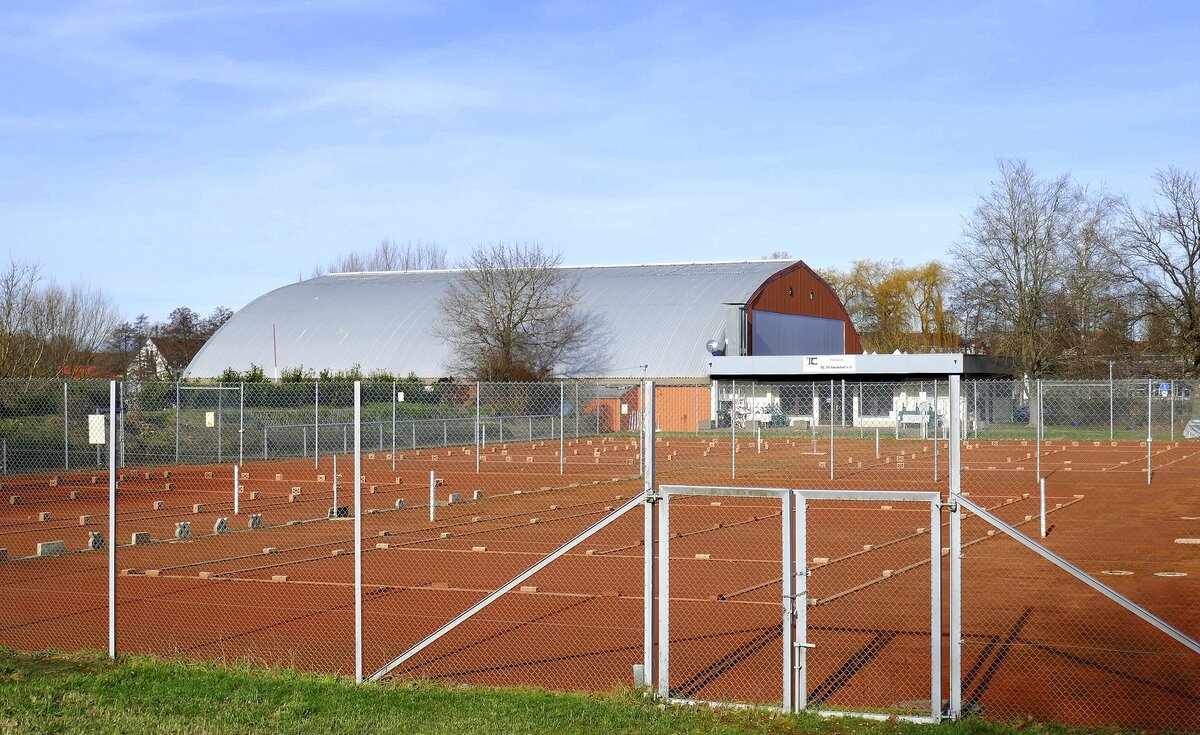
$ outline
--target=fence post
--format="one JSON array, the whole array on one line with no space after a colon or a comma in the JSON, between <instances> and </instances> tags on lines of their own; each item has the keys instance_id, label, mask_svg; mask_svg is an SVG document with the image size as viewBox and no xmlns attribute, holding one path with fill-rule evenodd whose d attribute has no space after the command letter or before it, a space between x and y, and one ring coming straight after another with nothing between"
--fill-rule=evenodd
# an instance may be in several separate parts
<instances>
[{"instance_id":1,"label":"fence post","mask_svg":"<svg viewBox=\"0 0 1200 735\"><path fill-rule=\"evenodd\" d=\"M933 480L935 483L939 481L939 432L938 409L938 381L935 379L933 383L933 414L932 418L933 428Z\"/></svg>"},{"instance_id":2,"label":"fence post","mask_svg":"<svg viewBox=\"0 0 1200 735\"><path fill-rule=\"evenodd\" d=\"M782 680L783 688L782 695L783 711L788 714L796 710L793 696L795 689L794 677L796 672L794 661L796 655L795 640L796 627L795 623L796 609L794 557L795 529L793 505L796 497L790 492L782 494L781 501L782 568L781 572L782 592Z\"/></svg>"},{"instance_id":3,"label":"fence post","mask_svg":"<svg viewBox=\"0 0 1200 735\"><path fill-rule=\"evenodd\" d=\"M244 444L244 382L241 382L239 388L239 465L244 462L243 452Z\"/></svg>"},{"instance_id":4,"label":"fence post","mask_svg":"<svg viewBox=\"0 0 1200 735\"><path fill-rule=\"evenodd\" d=\"M361 381L355 380L354 385L354 501L355 508L354 523L354 552L355 556L354 573L355 615L355 682L361 684L363 680L363 608L362 585L362 512L361 491L362 487L361 458ZM336 470L334 476L336 484Z\"/></svg>"},{"instance_id":5,"label":"fence post","mask_svg":"<svg viewBox=\"0 0 1200 735\"><path fill-rule=\"evenodd\" d=\"M737 391L736 380L731 380L731 396L729 413L731 426L731 477L736 478L737 441L736 440L736 409Z\"/></svg>"},{"instance_id":6,"label":"fence post","mask_svg":"<svg viewBox=\"0 0 1200 735\"><path fill-rule=\"evenodd\" d=\"M829 414L830 440L829 462L830 478L831 481L835 479L835 449L833 400L835 381L830 378L830 410Z\"/></svg>"},{"instance_id":7,"label":"fence post","mask_svg":"<svg viewBox=\"0 0 1200 735\"><path fill-rule=\"evenodd\" d=\"M1040 534L1043 539L1047 536L1046 526L1046 480L1043 476L1039 478L1040 500Z\"/></svg>"},{"instance_id":8,"label":"fence post","mask_svg":"<svg viewBox=\"0 0 1200 735\"><path fill-rule=\"evenodd\" d=\"M1174 442L1175 436L1175 401L1176 397L1175 386L1175 380L1171 379L1169 383L1170 417L1170 441Z\"/></svg>"},{"instance_id":9,"label":"fence post","mask_svg":"<svg viewBox=\"0 0 1200 735\"><path fill-rule=\"evenodd\" d=\"M180 384L178 380L175 383L175 463L178 464L180 460L180 417L181 413L180 394Z\"/></svg>"},{"instance_id":10,"label":"fence post","mask_svg":"<svg viewBox=\"0 0 1200 735\"><path fill-rule=\"evenodd\" d=\"M430 470L429 481L429 519L432 523L435 519L435 508L436 504L435 487L436 483L434 470Z\"/></svg>"},{"instance_id":11,"label":"fence post","mask_svg":"<svg viewBox=\"0 0 1200 735\"><path fill-rule=\"evenodd\" d=\"M119 404L118 421L120 429L119 448L119 466L125 468L125 414L127 407L127 398L125 386L125 382L121 381L118 386L119 394Z\"/></svg>"},{"instance_id":12,"label":"fence post","mask_svg":"<svg viewBox=\"0 0 1200 735\"><path fill-rule=\"evenodd\" d=\"M1110 441L1114 439L1114 404L1113 361L1109 361L1109 407Z\"/></svg>"},{"instance_id":13,"label":"fence post","mask_svg":"<svg viewBox=\"0 0 1200 735\"><path fill-rule=\"evenodd\" d=\"M573 409L575 421L575 439L579 438L580 421L579 394L579 385L577 380L574 385L574 400Z\"/></svg>"},{"instance_id":14,"label":"fence post","mask_svg":"<svg viewBox=\"0 0 1200 735\"><path fill-rule=\"evenodd\" d=\"M961 492L961 427L957 411L952 411L950 418L950 473L949 482L950 530L949 625L950 631L949 650L950 660L949 664L950 694L949 719L957 720L961 711L962 679L962 613L961 602L962 588L961 569L962 563L961 506L957 500ZM950 375L949 380L950 403L957 405L960 391L960 376Z\"/></svg>"},{"instance_id":15,"label":"fence post","mask_svg":"<svg viewBox=\"0 0 1200 735\"><path fill-rule=\"evenodd\" d=\"M337 508L338 506L338 495L339 487L338 482L337 457L336 453L331 456L332 468L332 490L333 518L338 518Z\"/></svg>"},{"instance_id":16,"label":"fence post","mask_svg":"<svg viewBox=\"0 0 1200 735\"><path fill-rule=\"evenodd\" d=\"M398 396L396 382L393 380L391 395L391 416L392 420L391 435L391 458L392 470L395 471L396 467L396 430L397 410ZM415 423L413 432L415 437Z\"/></svg>"},{"instance_id":17,"label":"fence post","mask_svg":"<svg viewBox=\"0 0 1200 735\"><path fill-rule=\"evenodd\" d=\"M1147 466L1146 470L1147 480L1147 485L1151 485L1152 477L1151 455L1152 449L1152 402L1153 392L1153 378L1147 378L1147 438L1146 442L1147 450Z\"/></svg>"},{"instance_id":18,"label":"fence post","mask_svg":"<svg viewBox=\"0 0 1200 735\"><path fill-rule=\"evenodd\" d=\"M223 456L222 452L223 448L223 398L224 384L222 382L218 384L218 400L217 423L217 433L218 437L217 448L217 463L221 464Z\"/></svg>"},{"instance_id":19,"label":"fence post","mask_svg":"<svg viewBox=\"0 0 1200 735\"><path fill-rule=\"evenodd\" d=\"M560 412L559 429L560 449L559 453L560 457L560 475L565 474L565 407L564 403L565 383L560 380Z\"/></svg>"},{"instance_id":20,"label":"fence post","mask_svg":"<svg viewBox=\"0 0 1200 735\"><path fill-rule=\"evenodd\" d=\"M64 471L69 471L69 436L68 432L69 422L68 399L68 385L65 381L63 384L63 407L64 429Z\"/></svg>"},{"instance_id":21,"label":"fence post","mask_svg":"<svg viewBox=\"0 0 1200 735\"><path fill-rule=\"evenodd\" d=\"M235 464L233 468L233 512L235 516L239 514L239 469L239 465Z\"/></svg>"},{"instance_id":22,"label":"fence post","mask_svg":"<svg viewBox=\"0 0 1200 735\"><path fill-rule=\"evenodd\" d=\"M643 661L644 679L648 687L653 687L655 680L655 636L656 630L655 607L657 592L655 560L657 522L656 513L658 498L655 488L654 448L652 442L645 456L643 471L645 503L644 508L643 570L644 574L643 637ZM646 405L651 419L643 423L643 429L652 439L654 435L653 407L654 403L653 381L647 382L649 398Z\"/></svg>"},{"instance_id":23,"label":"fence post","mask_svg":"<svg viewBox=\"0 0 1200 735\"><path fill-rule=\"evenodd\" d=\"M314 441L313 445L314 451L314 468L319 468L319 381L314 383Z\"/></svg>"},{"instance_id":24,"label":"fence post","mask_svg":"<svg viewBox=\"0 0 1200 735\"><path fill-rule=\"evenodd\" d=\"M263 429L263 457L264 461L268 461L268 427L264 422Z\"/></svg>"},{"instance_id":25,"label":"fence post","mask_svg":"<svg viewBox=\"0 0 1200 735\"><path fill-rule=\"evenodd\" d=\"M110 382L110 400L108 446L109 451L108 536L108 652L110 658L116 658L116 507L116 467L117 419L117 384L115 380Z\"/></svg>"},{"instance_id":26,"label":"fence post","mask_svg":"<svg viewBox=\"0 0 1200 735\"><path fill-rule=\"evenodd\" d=\"M1038 378L1036 383L1037 409L1035 433L1036 441L1036 476L1039 480L1042 476L1040 467L1041 465L1041 446L1044 429L1043 424L1043 400L1042 379Z\"/></svg>"},{"instance_id":27,"label":"fence post","mask_svg":"<svg viewBox=\"0 0 1200 735\"><path fill-rule=\"evenodd\" d=\"M476 383L476 402L475 425L475 470L478 474L480 470L480 443L481 439L480 420L480 394L481 384L478 380Z\"/></svg>"}]
</instances>

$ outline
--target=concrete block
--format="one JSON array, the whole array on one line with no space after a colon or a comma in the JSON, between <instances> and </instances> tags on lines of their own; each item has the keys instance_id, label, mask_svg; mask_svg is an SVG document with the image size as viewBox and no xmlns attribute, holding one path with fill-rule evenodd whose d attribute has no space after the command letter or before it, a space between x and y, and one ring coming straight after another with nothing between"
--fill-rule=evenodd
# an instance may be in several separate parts
<instances>
[{"instance_id":1,"label":"concrete block","mask_svg":"<svg viewBox=\"0 0 1200 735\"><path fill-rule=\"evenodd\" d=\"M487 551L487 547L485 546L476 546L472 547L472 552L485 552Z\"/></svg>"},{"instance_id":2,"label":"concrete block","mask_svg":"<svg viewBox=\"0 0 1200 735\"><path fill-rule=\"evenodd\" d=\"M0 548L0 563L6 562L8 558L8 552L7 548Z\"/></svg>"},{"instance_id":3,"label":"concrete block","mask_svg":"<svg viewBox=\"0 0 1200 735\"><path fill-rule=\"evenodd\" d=\"M131 545L145 545L151 543L151 537L149 532L135 532L131 534Z\"/></svg>"},{"instance_id":4,"label":"concrete block","mask_svg":"<svg viewBox=\"0 0 1200 735\"><path fill-rule=\"evenodd\" d=\"M204 504L193 504L193 513L196 514L202 513L204 510Z\"/></svg>"},{"instance_id":5,"label":"concrete block","mask_svg":"<svg viewBox=\"0 0 1200 735\"><path fill-rule=\"evenodd\" d=\"M484 494L482 490L477 489L473 492L472 499L477 501L484 498Z\"/></svg>"},{"instance_id":6,"label":"concrete block","mask_svg":"<svg viewBox=\"0 0 1200 735\"><path fill-rule=\"evenodd\" d=\"M377 543L375 547L377 549L383 549L385 550L390 548L390 544L388 543Z\"/></svg>"},{"instance_id":7,"label":"concrete block","mask_svg":"<svg viewBox=\"0 0 1200 735\"><path fill-rule=\"evenodd\" d=\"M169 492L174 490L174 483L168 482L164 484L164 490Z\"/></svg>"},{"instance_id":8,"label":"concrete block","mask_svg":"<svg viewBox=\"0 0 1200 735\"><path fill-rule=\"evenodd\" d=\"M452 533L450 532L441 532L440 534L440 538L448 538L452 537Z\"/></svg>"},{"instance_id":9,"label":"concrete block","mask_svg":"<svg viewBox=\"0 0 1200 735\"><path fill-rule=\"evenodd\" d=\"M248 528L251 530L258 530L263 528L262 514L250 514L248 521Z\"/></svg>"},{"instance_id":10,"label":"concrete block","mask_svg":"<svg viewBox=\"0 0 1200 735\"><path fill-rule=\"evenodd\" d=\"M326 475L324 474L318 474L317 477L317 481L320 482L325 482L326 480Z\"/></svg>"},{"instance_id":11,"label":"concrete block","mask_svg":"<svg viewBox=\"0 0 1200 735\"><path fill-rule=\"evenodd\" d=\"M447 500L448 504L456 504L462 502L462 498L460 493L450 493Z\"/></svg>"},{"instance_id":12,"label":"concrete block","mask_svg":"<svg viewBox=\"0 0 1200 735\"><path fill-rule=\"evenodd\" d=\"M275 547L264 547L262 550L263 555L267 555L277 553L278 549Z\"/></svg>"},{"instance_id":13,"label":"concrete block","mask_svg":"<svg viewBox=\"0 0 1200 735\"><path fill-rule=\"evenodd\" d=\"M284 479L282 473L275 473L275 480L277 481L281 481Z\"/></svg>"},{"instance_id":14,"label":"concrete block","mask_svg":"<svg viewBox=\"0 0 1200 735\"><path fill-rule=\"evenodd\" d=\"M103 533L99 532L90 532L89 535L88 548L93 551L106 549L105 539Z\"/></svg>"},{"instance_id":15,"label":"concrete block","mask_svg":"<svg viewBox=\"0 0 1200 735\"><path fill-rule=\"evenodd\" d=\"M524 585L519 588L519 592L526 593L535 593L539 592L539 587L531 585Z\"/></svg>"},{"instance_id":16,"label":"concrete block","mask_svg":"<svg viewBox=\"0 0 1200 735\"><path fill-rule=\"evenodd\" d=\"M270 578L272 582L288 582L288 575L274 575Z\"/></svg>"},{"instance_id":17,"label":"concrete block","mask_svg":"<svg viewBox=\"0 0 1200 735\"><path fill-rule=\"evenodd\" d=\"M215 578L215 573L210 571L200 571L197 576L201 579L211 579Z\"/></svg>"},{"instance_id":18,"label":"concrete block","mask_svg":"<svg viewBox=\"0 0 1200 735\"><path fill-rule=\"evenodd\" d=\"M215 474L211 471L205 471L204 474L204 478L209 479L213 479Z\"/></svg>"},{"instance_id":19,"label":"concrete block","mask_svg":"<svg viewBox=\"0 0 1200 735\"><path fill-rule=\"evenodd\" d=\"M291 495L302 495L302 486L291 486Z\"/></svg>"},{"instance_id":20,"label":"concrete block","mask_svg":"<svg viewBox=\"0 0 1200 735\"><path fill-rule=\"evenodd\" d=\"M694 555L694 559L703 560L707 560L711 559L711 554L705 553L698 553Z\"/></svg>"},{"instance_id":21,"label":"concrete block","mask_svg":"<svg viewBox=\"0 0 1200 735\"><path fill-rule=\"evenodd\" d=\"M61 541L52 541L50 542L41 542L37 544L37 556L42 557L56 556L66 554L65 542Z\"/></svg>"},{"instance_id":22,"label":"concrete block","mask_svg":"<svg viewBox=\"0 0 1200 735\"><path fill-rule=\"evenodd\" d=\"M395 510L404 510L406 508L404 499L400 498L395 501Z\"/></svg>"},{"instance_id":23,"label":"concrete block","mask_svg":"<svg viewBox=\"0 0 1200 735\"><path fill-rule=\"evenodd\" d=\"M814 557L812 560L812 564L815 566L819 566L828 564L830 560L826 557Z\"/></svg>"},{"instance_id":24,"label":"concrete block","mask_svg":"<svg viewBox=\"0 0 1200 735\"><path fill-rule=\"evenodd\" d=\"M532 524L536 524L540 522L540 519L536 517L533 517L529 519L529 523Z\"/></svg>"},{"instance_id":25,"label":"concrete block","mask_svg":"<svg viewBox=\"0 0 1200 735\"><path fill-rule=\"evenodd\" d=\"M260 491L251 491L249 494L249 500L258 500L260 497Z\"/></svg>"},{"instance_id":26,"label":"concrete block","mask_svg":"<svg viewBox=\"0 0 1200 735\"><path fill-rule=\"evenodd\" d=\"M894 574L894 570L886 569L882 571L881 576L885 578L890 578Z\"/></svg>"},{"instance_id":27,"label":"concrete block","mask_svg":"<svg viewBox=\"0 0 1200 735\"><path fill-rule=\"evenodd\" d=\"M39 521L46 522L51 521L51 516L50 512L41 512L39 515Z\"/></svg>"},{"instance_id":28,"label":"concrete block","mask_svg":"<svg viewBox=\"0 0 1200 735\"><path fill-rule=\"evenodd\" d=\"M154 577L156 578L160 576L160 570L154 569L149 569L144 572L144 576L150 577Z\"/></svg>"},{"instance_id":29,"label":"concrete block","mask_svg":"<svg viewBox=\"0 0 1200 735\"><path fill-rule=\"evenodd\" d=\"M9 505L18 505L21 501L21 497L18 495L12 495L9 499Z\"/></svg>"},{"instance_id":30,"label":"concrete block","mask_svg":"<svg viewBox=\"0 0 1200 735\"><path fill-rule=\"evenodd\" d=\"M62 481L61 475L56 475L51 476L50 482L50 486L55 487L61 485Z\"/></svg>"},{"instance_id":31,"label":"concrete block","mask_svg":"<svg viewBox=\"0 0 1200 735\"><path fill-rule=\"evenodd\" d=\"M174 536L176 540L188 540L191 536L191 522L184 521L175 523L175 529Z\"/></svg>"},{"instance_id":32,"label":"concrete block","mask_svg":"<svg viewBox=\"0 0 1200 735\"><path fill-rule=\"evenodd\" d=\"M164 479L168 479L172 476L172 472L168 470L163 472L163 477Z\"/></svg>"},{"instance_id":33,"label":"concrete block","mask_svg":"<svg viewBox=\"0 0 1200 735\"><path fill-rule=\"evenodd\" d=\"M76 500L80 499L80 492L76 490L68 492L68 500Z\"/></svg>"},{"instance_id":34,"label":"concrete block","mask_svg":"<svg viewBox=\"0 0 1200 735\"><path fill-rule=\"evenodd\" d=\"M152 509L156 511L164 510L165 506L165 502L161 500L157 500L153 502Z\"/></svg>"},{"instance_id":35,"label":"concrete block","mask_svg":"<svg viewBox=\"0 0 1200 735\"><path fill-rule=\"evenodd\" d=\"M80 515L79 518L79 526L86 526L90 524L92 519L92 515Z\"/></svg>"},{"instance_id":36,"label":"concrete block","mask_svg":"<svg viewBox=\"0 0 1200 735\"><path fill-rule=\"evenodd\" d=\"M222 534L229 531L228 517L220 517L214 522L213 531L214 534Z\"/></svg>"},{"instance_id":37,"label":"concrete block","mask_svg":"<svg viewBox=\"0 0 1200 735\"><path fill-rule=\"evenodd\" d=\"M444 486L445 482L445 478L435 478L435 487L438 486Z\"/></svg>"}]
</instances>

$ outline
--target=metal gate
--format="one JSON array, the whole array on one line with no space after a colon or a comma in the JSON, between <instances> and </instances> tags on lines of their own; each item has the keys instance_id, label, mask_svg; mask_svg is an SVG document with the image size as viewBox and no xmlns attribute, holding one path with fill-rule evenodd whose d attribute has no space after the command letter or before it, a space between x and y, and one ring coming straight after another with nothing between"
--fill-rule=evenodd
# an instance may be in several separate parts
<instances>
[{"instance_id":1,"label":"metal gate","mask_svg":"<svg viewBox=\"0 0 1200 735\"><path fill-rule=\"evenodd\" d=\"M658 510L658 694L665 699L682 702L744 703L825 713L936 722L942 713L942 594L941 499L939 493L868 490L833 490L663 485Z\"/></svg>"}]
</instances>

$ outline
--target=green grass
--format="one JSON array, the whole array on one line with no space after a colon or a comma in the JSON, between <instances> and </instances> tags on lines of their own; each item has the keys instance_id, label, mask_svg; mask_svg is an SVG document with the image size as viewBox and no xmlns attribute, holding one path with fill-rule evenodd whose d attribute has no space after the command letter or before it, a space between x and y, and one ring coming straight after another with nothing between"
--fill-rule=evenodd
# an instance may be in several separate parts
<instances>
[{"instance_id":1,"label":"green grass","mask_svg":"<svg viewBox=\"0 0 1200 735\"><path fill-rule=\"evenodd\" d=\"M767 711L669 707L629 691L598 695L556 694L533 690L471 688L421 682L356 686L345 678L129 657L114 664L98 656L29 655L0 652L0 733L372 733L544 733L556 735L624 733L726 735L814 733L820 735L1000 735L1080 732L1113 733L1111 729L1087 731L1028 723L1008 724L974 720L936 726L850 718L825 720L814 716L786 716Z\"/></svg>"}]
</instances>

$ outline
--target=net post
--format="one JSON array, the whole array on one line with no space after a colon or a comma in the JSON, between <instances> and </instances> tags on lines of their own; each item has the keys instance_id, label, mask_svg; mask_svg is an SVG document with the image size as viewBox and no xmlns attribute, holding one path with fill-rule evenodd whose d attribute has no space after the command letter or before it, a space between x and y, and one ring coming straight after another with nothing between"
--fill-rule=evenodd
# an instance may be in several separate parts
<instances>
[{"instance_id":1,"label":"net post","mask_svg":"<svg viewBox=\"0 0 1200 735\"><path fill-rule=\"evenodd\" d=\"M657 540L657 509L659 498L655 491L654 434L654 384L649 380L646 384L647 399L646 404L648 419L643 422L643 432L649 436L643 471L645 504L643 538L644 551L643 660L644 675L647 686L653 687L655 680L655 646L657 629L655 613L658 591L658 579L655 566L655 555Z\"/></svg>"},{"instance_id":2,"label":"net post","mask_svg":"<svg viewBox=\"0 0 1200 735\"><path fill-rule=\"evenodd\" d=\"M950 636L949 646L950 706L947 714L949 719L957 720L961 711L962 695L962 589L961 568L962 564L961 507L958 501L961 496L961 422L957 409L950 411L950 472L949 483L950 495L947 504L951 513L950 522L949 632ZM949 375L950 404L957 406L960 392L960 375Z\"/></svg>"},{"instance_id":3,"label":"net post","mask_svg":"<svg viewBox=\"0 0 1200 735\"><path fill-rule=\"evenodd\" d=\"M656 628L658 660L657 665L657 694L662 700L670 699L670 652L669 648L670 628L670 559L669 492L662 492L656 506L658 526L657 593L657 624Z\"/></svg>"}]
</instances>

